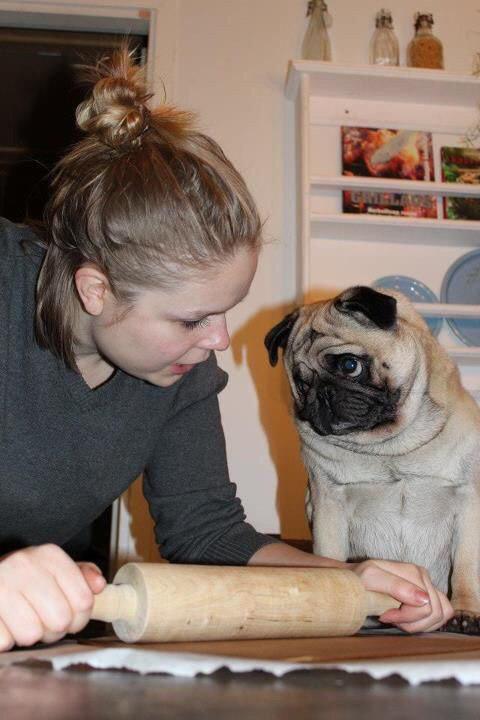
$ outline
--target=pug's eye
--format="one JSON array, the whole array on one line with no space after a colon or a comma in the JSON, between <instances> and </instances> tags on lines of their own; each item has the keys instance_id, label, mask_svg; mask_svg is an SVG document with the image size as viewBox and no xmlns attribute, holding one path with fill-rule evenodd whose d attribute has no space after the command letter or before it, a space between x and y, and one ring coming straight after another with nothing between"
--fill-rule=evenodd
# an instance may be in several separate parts
<instances>
[{"instance_id":1,"label":"pug's eye","mask_svg":"<svg viewBox=\"0 0 480 720\"><path fill-rule=\"evenodd\" d=\"M338 362L338 368L342 373L351 377L356 377L360 375L363 369L362 363L357 357L347 355L340 358Z\"/></svg>"}]
</instances>

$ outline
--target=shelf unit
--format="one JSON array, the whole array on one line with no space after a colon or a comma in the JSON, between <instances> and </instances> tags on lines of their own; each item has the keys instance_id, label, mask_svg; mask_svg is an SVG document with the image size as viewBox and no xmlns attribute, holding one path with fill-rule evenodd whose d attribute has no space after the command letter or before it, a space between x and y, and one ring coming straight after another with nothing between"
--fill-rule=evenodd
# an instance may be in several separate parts
<instances>
[{"instance_id":1,"label":"shelf unit","mask_svg":"<svg viewBox=\"0 0 480 720\"><path fill-rule=\"evenodd\" d=\"M480 79L475 76L446 72L442 70L429 70L413 68L369 65L360 65L354 66L321 61L293 60L289 64L286 88L287 97L295 99L300 87L309 82L309 90L312 96L354 98L378 100L388 102L416 102L420 104L450 106L455 108L462 107L476 107L478 101L475 94L480 87Z\"/></svg>"},{"instance_id":2,"label":"shelf unit","mask_svg":"<svg viewBox=\"0 0 480 720\"><path fill-rule=\"evenodd\" d=\"M386 227L417 228L434 230L435 231L447 231L450 233L461 233L465 235L470 232L480 237L480 223L476 221L421 218L374 215L349 214L345 213L325 214L311 212L309 221L318 223L341 224L345 226L351 226L364 225L371 226L380 225Z\"/></svg>"},{"instance_id":3,"label":"shelf unit","mask_svg":"<svg viewBox=\"0 0 480 720\"><path fill-rule=\"evenodd\" d=\"M447 195L474 197L480 193L477 185L458 183L453 184L442 182L425 182L383 178L366 178L340 175L330 177L315 176L310 178L310 188L324 188L355 189L378 190L392 192L405 192L418 194L439 195Z\"/></svg>"},{"instance_id":4,"label":"shelf unit","mask_svg":"<svg viewBox=\"0 0 480 720\"><path fill-rule=\"evenodd\" d=\"M325 264L328 286L340 290L350 284L355 276L352 264L359 275L354 284L368 284L380 275L407 274L424 281L421 274L445 263L442 274L456 257L480 245L480 222L352 214L341 213L342 190L350 189L380 190L428 194L441 198L444 194L480 198L480 186L439 182L416 182L398 179L350 177L341 175L340 126L386 127L430 131L434 139L435 168L438 173L440 144L454 145L479 120L480 78L441 71L375 66L348 66L319 61L291 61L288 71L286 94L291 101L292 119L295 129L295 153L296 196L295 217L297 242L295 262L296 293L300 302L310 299L316 279L314 270L319 257ZM463 318L480 318L480 306L425 304L416 305L420 313L428 317ZM450 337L440 338L452 357L463 366L480 366L480 348L463 345L452 333ZM394 256L402 258L403 270L396 270ZM480 377L476 381L480 393Z\"/></svg>"}]
</instances>

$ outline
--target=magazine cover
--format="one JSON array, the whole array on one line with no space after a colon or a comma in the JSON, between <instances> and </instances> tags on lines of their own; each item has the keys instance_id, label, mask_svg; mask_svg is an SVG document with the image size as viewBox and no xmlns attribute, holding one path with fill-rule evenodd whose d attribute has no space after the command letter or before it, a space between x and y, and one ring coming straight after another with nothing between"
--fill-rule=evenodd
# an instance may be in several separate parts
<instances>
[{"instance_id":1,"label":"magazine cover","mask_svg":"<svg viewBox=\"0 0 480 720\"><path fill-rule=\"evenodd\" d=\"M434 181L434 171L431 133L419 131L356 127L341 127L343 176L378 177L417 181ZM384 191L349 190L343 192L343 211L349 213L364 213L416 217L437 218L437 204L435 196Z\"/></svg>"},{"instance_id":2,"label":"magazine cover","mask_svg":"<svg viewBox=\"0 0 480 720\"><path fill-rule=\"evenodd\" d=\"M457 183L480 184L480 149L474 148L442 147L441 152L442 180L446 182ZM443 200L445 218L452 219L480 220L480 186L479 189L479 197L445 196Z\"/></svg>"}]
</instances>

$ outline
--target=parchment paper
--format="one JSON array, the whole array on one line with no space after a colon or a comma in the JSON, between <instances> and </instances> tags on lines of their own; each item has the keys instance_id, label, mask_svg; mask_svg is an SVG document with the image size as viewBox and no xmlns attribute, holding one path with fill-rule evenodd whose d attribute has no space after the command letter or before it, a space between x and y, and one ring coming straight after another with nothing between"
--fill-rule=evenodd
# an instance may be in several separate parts
<instances>
[{"instance_id":1,"label":"parchment paper","mask_svg":"<svg viewBox=\"0 0 480 720\"><path fill-rule=\"evenodd\" d=\"M9 665L34 661L49 662L56 672L80 665L95 669L128 670L142 674L164 673L185 677L193 677L199 674L210 674L224 667L235 674L259 670L280 677L294 671L308 672L312 670L335 669L353 673L367 672L373 679L381 679L397 674L413 685L428 681L437 681L452 678L463 684L480 684L480 638L451 633L427 633L411 636L396 632L363 631L354 637L216 641L189 643L169 643L161 642L148 645L125 645L112 636L77 641L66 638L53 646L43 646L0 653L0 669Z\"/></svg>"},{"instance_id":2,"label":"parchment paper","mask_svg":"<svg viewBox=\"0 0 480 720\"><path fill-rule=\"evenodd\" d=\"M335 663L289 663L291 662L184 653L163 652L140 649L107 648L99 650L78 652L47 657L54 669L59 670L81 664L97 669L127 669L141 674L164 673L184 677L192 677L199 674L210 674L222 668L226 668L234 673L242 673L260 670L279 677L293 671L307 671L323 669L338 669L353 673L365 672L375 679L380 679L397 674L414 686L427 681L454 678L463 685L480 684L480 661L478 657L458 659L440 658L409 660L399 658Z\"/></svg>"}]
</instances>

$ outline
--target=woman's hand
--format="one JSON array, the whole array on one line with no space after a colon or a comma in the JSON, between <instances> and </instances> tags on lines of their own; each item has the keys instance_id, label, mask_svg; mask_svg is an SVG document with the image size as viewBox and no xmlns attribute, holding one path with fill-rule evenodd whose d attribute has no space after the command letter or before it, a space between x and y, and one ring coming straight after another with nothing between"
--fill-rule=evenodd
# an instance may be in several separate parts
<instances>
[{"instance_id":1,"label":"woman's hand","mask_svg":"<svg viewBox=\"0 0 480 720\"><path fill-rule=\"evenodd\" d=\"M434 587L426 570L419 566L400 562L377 560L368 560L360 563L348 563L348 567L358 575L366 589L387 594L398 600L402 603L401 608L388 610L379 617L380 622L392 624L409 633L424 632L431 632L443 626L454 614L453 608L445 595Z\"/></svg>"},{"instance_id":2,"label":"woman's hand","mask_svg":"<svg viewBox=\"0 0 480 720\"><path fill-rule=\"evenodd\" d=\"M102 591L106 583L99 569L91 563L76 563L58 546L50 544L31 547L13 552L0 559L0 651L10 650L14 645L29 646L39 642L51 643L58 640L68 633L77 633L87 624L90 618L94 595Z\"/></svg>"}]
</instances>

